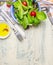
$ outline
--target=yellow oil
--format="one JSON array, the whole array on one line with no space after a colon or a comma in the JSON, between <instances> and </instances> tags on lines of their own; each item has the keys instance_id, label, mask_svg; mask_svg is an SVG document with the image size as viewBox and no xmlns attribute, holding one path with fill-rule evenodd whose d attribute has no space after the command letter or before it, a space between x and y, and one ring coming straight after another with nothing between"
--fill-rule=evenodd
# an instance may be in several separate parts
<instances>
[{"instance_id":1,"label":"yellow oil","mask_svg":"<svg viewBox=\"0 0 53 65\"><path fill-rule=\"evenodd\" d=\"M3 22L1 22L0 25L0 36L3 37L7 36L9 34L10 30L10 29L9 25Z\"/></svg>"}]
</instances>

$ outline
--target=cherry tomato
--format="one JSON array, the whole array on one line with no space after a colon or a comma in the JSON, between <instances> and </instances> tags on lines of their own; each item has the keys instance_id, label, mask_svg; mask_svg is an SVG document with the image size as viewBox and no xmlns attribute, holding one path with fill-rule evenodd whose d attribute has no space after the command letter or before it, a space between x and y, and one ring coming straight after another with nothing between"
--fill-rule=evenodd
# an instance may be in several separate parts
<instances>
[{"instance_id":1,"label":"cherry tomato","mask_svg":"<svg viewBox=\"0 0 53 65\"><path fill-rule=\"evenodd\" d=\"M12 6L10 4L6 4L8 5L6 6L10 8Z\"/></svg>"},{"instance_id":2,"label":"cherry tomato","mask_svg":"<svg viewBox=\"0 0 53 65\"><path fill-rule=\"evenodd\" d=\"M24 1L21 3L25 6L27 6L27 3L28 2Z\"/></svg>"},{"instance_id":3,"label":"cherry tomato","mask_svg":"<svg viewBox=\"0 0 53 65\"><path fill-rule=\"evenodd\" d=\"M30 15L35 17L36 16L36 12L34 11L32 11L31 13L30 11Z\"/></svg>"}]
</instances>

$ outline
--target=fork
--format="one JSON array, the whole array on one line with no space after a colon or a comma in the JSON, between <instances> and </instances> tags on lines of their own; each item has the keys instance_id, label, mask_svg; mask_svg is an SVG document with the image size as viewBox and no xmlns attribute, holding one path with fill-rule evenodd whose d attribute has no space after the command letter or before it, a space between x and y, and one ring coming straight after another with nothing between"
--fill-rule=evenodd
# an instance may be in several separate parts
<instances>
[{"instance_id":1,"label":"fork","mask_svg":"<svg viewBox=\"0 0 53 65\"><path fill-rule=\"evenodd\" d=\"M7 21L11 28L14 32L17 38L21 41L25 38L27 37L25 37L25 33L18 25L18 24L13 21L5 11L1 10L0 9L0 14L3 18L6 22Z\"/></svg>"}]
</instances>

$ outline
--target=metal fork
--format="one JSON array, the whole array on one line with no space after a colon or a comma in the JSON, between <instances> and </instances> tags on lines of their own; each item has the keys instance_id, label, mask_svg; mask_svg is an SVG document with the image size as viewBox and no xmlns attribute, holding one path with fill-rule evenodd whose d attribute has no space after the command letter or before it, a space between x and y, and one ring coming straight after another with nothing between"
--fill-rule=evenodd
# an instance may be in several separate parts
<instances>
[{"instance_id":1,"label":"metal fork","mask_svg":"<svg viewBox=\"0 0 53 65\"><path fill-rule=\"evenodd\" d=\"M23 30L18 26L18 24L13 21L8 15L5 11L1 10L0 9L0 14L3 18L6 22L7 21L11 28L14 32L17 38L21 41L25 38L25 34Z\"/></svg>"}]
</instances>

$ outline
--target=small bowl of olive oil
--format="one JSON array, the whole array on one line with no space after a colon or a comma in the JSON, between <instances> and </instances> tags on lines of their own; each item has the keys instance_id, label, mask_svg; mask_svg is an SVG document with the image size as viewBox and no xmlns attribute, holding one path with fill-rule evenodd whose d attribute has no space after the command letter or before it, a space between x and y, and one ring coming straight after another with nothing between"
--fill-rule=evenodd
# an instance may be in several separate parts
<instances>
[{"instance_id":1,"label":"small bowl of olive oil","mask_svg":"<svg viewBox=\"0 0 53 65\"><path fill-rule=\"evenodd\" d=\"M2 39L7 38L10 34L10 26L8 25L9 24L3 21L1 22L0 23L0 39Z\"/></svg>"}]
</instances>

